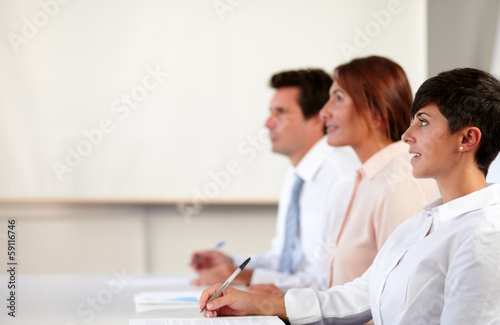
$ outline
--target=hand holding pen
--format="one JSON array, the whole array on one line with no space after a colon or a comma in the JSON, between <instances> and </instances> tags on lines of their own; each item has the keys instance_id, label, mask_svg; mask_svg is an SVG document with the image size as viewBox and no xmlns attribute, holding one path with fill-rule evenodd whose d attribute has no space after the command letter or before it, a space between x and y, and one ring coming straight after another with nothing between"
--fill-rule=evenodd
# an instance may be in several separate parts
<instances>
[{"instance_id":1,"label":"hand holding pen","mask_svg":"<svg viewBox=\"0 0 500 325\"><path fill-rule=\"evenodd\" d=\"M211 303L214 300L222 293L224 289L226 289L229 285L244 268L247 265L251 258L247 258L234 272L224 283L211 297L207 302L207 304ZM204 311L205 310L207 306L206 305L201 309L200 313Z\"/></svg>"},{"instance_id":2,"label":"hand holding pen","mask_svg":"<svg viewBox=\"0 0 500 325\"><path fill-rule=\"evenodd\" d=\"M276 315L286 322L288 321L285 307L284 294L277 295L265 294L254 294L228 287L229 283L240 273L250 259L249 257L231 276L224 284L218 284L204 290L199 300L199 306L206 317L227 316L258 315Z\"/></svg>"}]
</instances>

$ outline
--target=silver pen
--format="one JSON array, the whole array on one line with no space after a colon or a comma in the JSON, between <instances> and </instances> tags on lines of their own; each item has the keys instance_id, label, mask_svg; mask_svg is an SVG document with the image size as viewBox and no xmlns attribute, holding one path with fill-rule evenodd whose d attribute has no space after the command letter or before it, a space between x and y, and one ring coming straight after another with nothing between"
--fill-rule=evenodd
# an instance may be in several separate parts
<instances>
[{"instance_id":1,"label":"silver pen","mask_svg":"<svg viewBox=\"0 0 500 325\"><path fill-rule=\"evenodd\" d=\"M250 257L242 263L235 271L224 283L215 293L208 301L207 304L201 309L200 313L201 313L206 309L206 305L214 300L215 299L219 296L222 292L234 279L243 269L248 263L249 262L251 258Z\"/></svg>"}]
</instances>

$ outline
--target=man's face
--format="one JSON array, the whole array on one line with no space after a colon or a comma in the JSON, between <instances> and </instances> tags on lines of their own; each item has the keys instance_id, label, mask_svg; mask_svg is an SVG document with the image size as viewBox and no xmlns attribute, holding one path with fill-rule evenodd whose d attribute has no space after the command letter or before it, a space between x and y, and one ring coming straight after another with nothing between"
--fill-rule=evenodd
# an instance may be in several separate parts
<instances>
[{"instance_id":1,"label":"man's face","mask_svg":"<svg viewBox=\"0 0 500 325\"><path fill-rule=\"evenodd\" d=\"M270 103L270 115L266 121L265 125L270 131L270 139L272 143L272 151L278 153L288 156L292 161L297 157L300 161L301 156L308 150L307 146L308 132L311 132L311 121L305 120L300 106L297 101L301 90L297 87L283 87L277 89Z\"/></svg>"}]
</instances>

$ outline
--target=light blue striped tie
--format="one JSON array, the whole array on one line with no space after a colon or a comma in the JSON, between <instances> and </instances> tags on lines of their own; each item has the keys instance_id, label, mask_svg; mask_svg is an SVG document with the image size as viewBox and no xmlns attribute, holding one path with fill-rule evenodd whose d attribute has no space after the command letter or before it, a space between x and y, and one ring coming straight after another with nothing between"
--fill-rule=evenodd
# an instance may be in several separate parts
<instances>
[{"instance_id":1,"label":"light blue striped tie","mask_svg":"<svg viewBox=\"0 0 500 325\"><path fill-rule=\"evenodd\" d=\"M298 176L292 188L291 198L287 213L285 229L285 239L282 253L280 259L279 272L284 273L291 274L294 272L293 263L293 255L295 238L299 235L299 217L300 211L299 202L300 194L304 181Z\"/></svg>"}]
</instances>

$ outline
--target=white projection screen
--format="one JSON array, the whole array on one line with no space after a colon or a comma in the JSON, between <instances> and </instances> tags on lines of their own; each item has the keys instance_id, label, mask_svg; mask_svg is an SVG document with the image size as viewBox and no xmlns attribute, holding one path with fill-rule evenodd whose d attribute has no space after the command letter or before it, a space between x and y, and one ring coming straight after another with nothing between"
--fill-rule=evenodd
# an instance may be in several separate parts
<instances>
[{"instance_id":1,"label":"white projection screen","mask_svg":"<svg viewBox=\"0 0 500 325\"><path fill-rule=\"evenodd\" d=\"M334 67L355 57L383 54L401 64L407 73L414 92L427 76L426 1L404 0L191 0L73 0L1 1L0 6L0 196L2 200L44 199L51 200L134 200L187 201L207 198L214 202L273 202L277 200L282 180L289 163L286 158L271 152L264 123L273 91L268 86L269 77L276 72L290 69L321 68L331 74Z\"/></svg>"}]
</instances>

